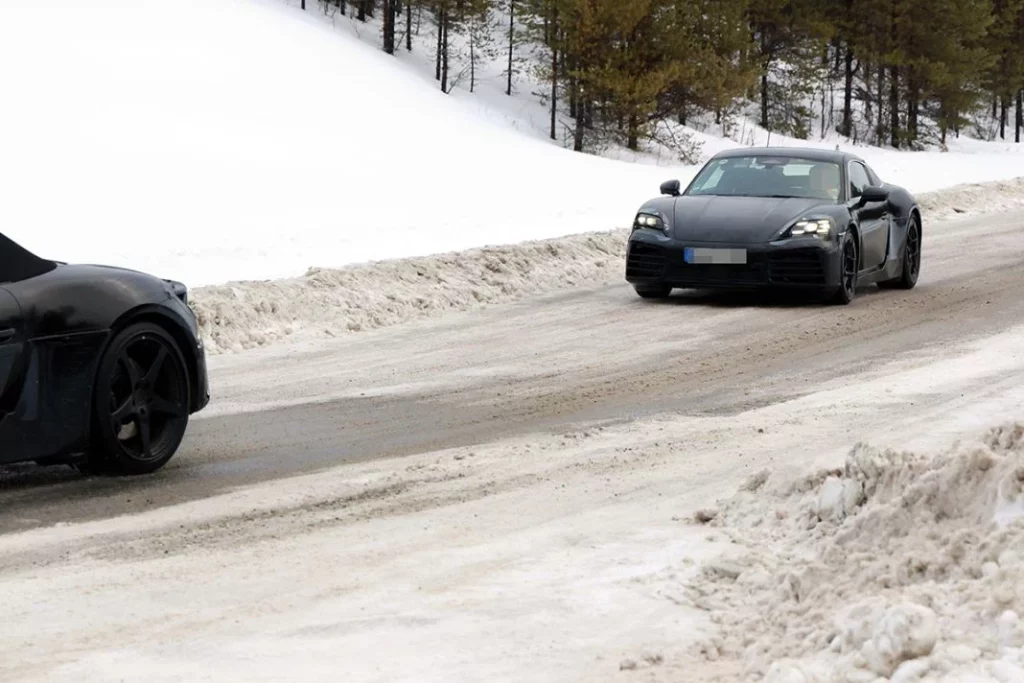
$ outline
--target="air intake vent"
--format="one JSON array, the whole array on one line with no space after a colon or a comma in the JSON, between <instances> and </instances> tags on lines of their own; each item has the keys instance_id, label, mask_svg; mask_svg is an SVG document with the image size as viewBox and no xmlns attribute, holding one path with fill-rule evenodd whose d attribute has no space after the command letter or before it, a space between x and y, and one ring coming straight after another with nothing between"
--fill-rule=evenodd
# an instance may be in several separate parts
<instances>
[{"instance_id":1,"label":"air intake vent","mask_svg":"<svg viewBox=\"0 0 1024 683\"><path fill-rule=\"evenodd\" d=\"M660 247L637 241L629 244L626 267L626 278L644 278L657 279L663 276L667 262L666 254Z\"/></svg>"},{"instance_id":2,"label":"air intake vent","mask_svg":"<svg viewBox=\"0 0 1024 683\"><path fill-rule=\"evenodd\" d=\"M817 285L824 284L825 274L822 258L822 252L817 249L796 249L770 253L769 261L769 276L772 283L785 284L798 284Z\"/></svg>"}]
</instances>

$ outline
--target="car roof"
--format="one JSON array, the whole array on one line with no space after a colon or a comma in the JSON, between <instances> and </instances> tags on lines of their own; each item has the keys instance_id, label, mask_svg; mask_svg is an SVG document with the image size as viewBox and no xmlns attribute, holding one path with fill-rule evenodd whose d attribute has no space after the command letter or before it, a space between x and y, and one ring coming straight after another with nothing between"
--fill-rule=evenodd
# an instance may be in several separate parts
<instances>
[{"instance_id":1,"label":"car roof","mask_svg":"<svg viewBox=\"0 0 1024 683\"><path fill-rule=\"evenodd\" d=\"M795 157L808 159L816 161L829 161L837 163L842 163L849 160L855 160L863 162L861 158L854 154L842 151L807 147L744 147L725 150L714 155L711 159L741 157L755 155L768 155L780 157Z\"/></svg>"}]
</instances>

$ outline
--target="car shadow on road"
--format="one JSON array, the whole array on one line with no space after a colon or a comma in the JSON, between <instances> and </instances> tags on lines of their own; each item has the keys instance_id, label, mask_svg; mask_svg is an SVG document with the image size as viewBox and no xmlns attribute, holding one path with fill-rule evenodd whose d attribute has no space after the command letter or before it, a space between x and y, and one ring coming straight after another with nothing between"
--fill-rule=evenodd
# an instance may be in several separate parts
<instances>
[{"instance_id":1,"label":"car shadow on road","mask_svg":"<svg viewBox=\"0 0 1024 683\"><path fill-rule=\"evenodd\" d=\"M687 289L677 289L666 299L641 301L640 303L671 306L703 306L723 308L745 308L749 307L768 308L787 308L826 307L832 306L830 295L824 295L819 292L795 290L791 291L785 290L771 291L767 290ZM853 305L860 299L871 297L882 292L877 287L869 286L858 289Z\"/></svg>"}]
</instances>

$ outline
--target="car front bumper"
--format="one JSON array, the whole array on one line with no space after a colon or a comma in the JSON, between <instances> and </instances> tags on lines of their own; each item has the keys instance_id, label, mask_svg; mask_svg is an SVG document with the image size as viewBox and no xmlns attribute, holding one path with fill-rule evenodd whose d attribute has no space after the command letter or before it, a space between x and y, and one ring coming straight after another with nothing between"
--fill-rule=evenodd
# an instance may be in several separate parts
<instances>
[{"instance_id":1,"label":"car front bumper","mask_svg":"<svg viewBox=\"0 0 1024 683\"><path fill-rule=\"evenodd\" d=\"M651 231L636 230L628 239L626 261L626 280L633 285L658 284L681 288L750 288L773 287L800 288L826 288L839 286L840 276L839 248L836 241L809 237L767 243L745 244L680 241ZM687 247L721 249L746 249L746 263L687 263L683 256Z\"/></svg>"}]
</instances>

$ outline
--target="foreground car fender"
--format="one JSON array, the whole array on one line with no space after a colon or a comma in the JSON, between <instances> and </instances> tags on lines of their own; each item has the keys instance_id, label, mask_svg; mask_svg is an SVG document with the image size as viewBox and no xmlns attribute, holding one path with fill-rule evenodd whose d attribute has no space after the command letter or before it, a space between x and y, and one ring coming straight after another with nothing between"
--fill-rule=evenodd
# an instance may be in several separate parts
<instances>
[{"instance_id":1,"label":"foreground car fender","mask_svg":"<svg viewBox=\"0 0 1024 683\"><path fill-rule=\"evenodd\" d=\"M0 260L20 262L19 279L10 278L0 289L0 313L11 319L6 323L17 331L0 348L0 463L33 460L44 462L70 462L89 452L93 445L95 394L101 362L117 335L131 325L152 324L166 334L183 359L189 391L182 406L188 415L203 409L210 401L205 356L196 318L187 304L187 291L183 285L131 270L89 265L71 265L38 259L5 238L0 244Z\"/></svg>"}]
</instances>

